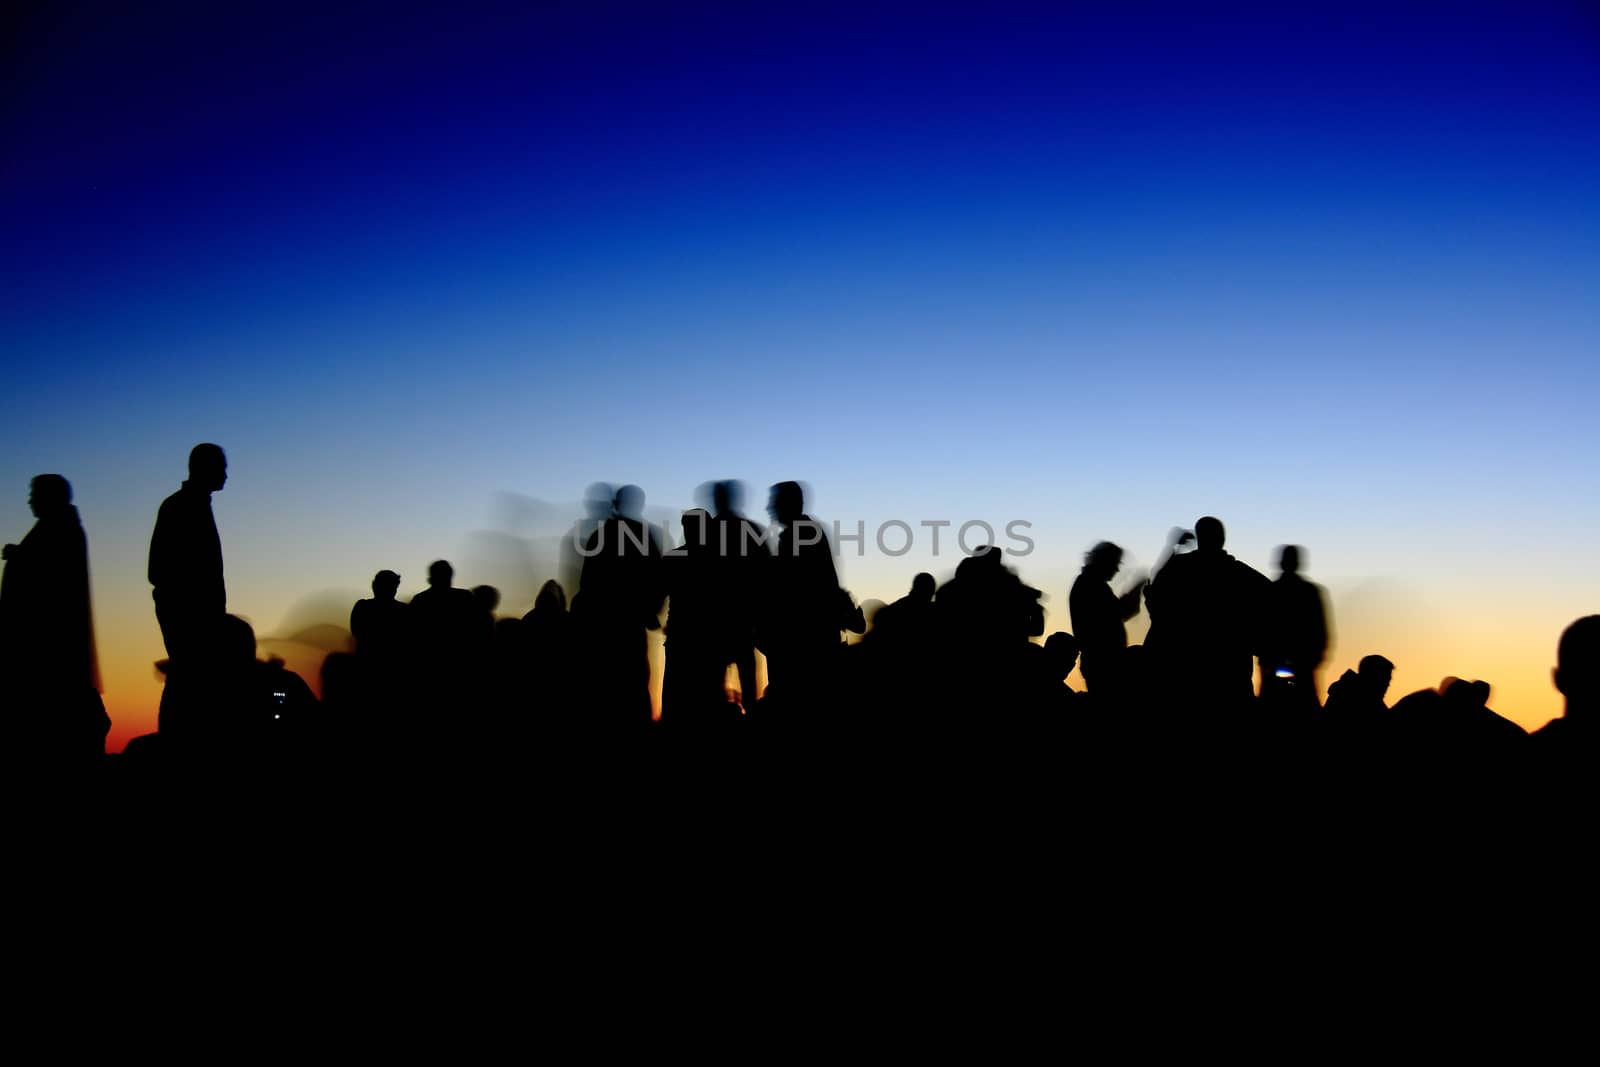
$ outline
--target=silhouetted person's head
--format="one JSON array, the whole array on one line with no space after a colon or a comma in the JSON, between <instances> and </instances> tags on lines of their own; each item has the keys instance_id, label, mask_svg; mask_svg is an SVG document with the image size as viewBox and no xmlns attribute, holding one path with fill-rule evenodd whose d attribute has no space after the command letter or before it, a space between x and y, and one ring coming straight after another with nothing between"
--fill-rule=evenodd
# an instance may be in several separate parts
<instances>
[{"instance_id":1,"label":"silhouetted person's head","mask_svg":"<svg viewBox=\"0 0 1600 1067\"><path fill-rule=\"evenodd\" d=\"M642 520L645 506L645 493L639 486L629 484L623 486L616 491L614 502L614 510L616 515L625 519Z\"/></svg>"},{"instance_id":2,"label":"silhouetted person's head","mask_svg":"<svg viewBox=\"0 0 1600 1067\"><path fill-rule=\"evenodd\" d=\"M737 514L742 502L742 487L739 482L732 480L721 480L714 483L712 490L712 512L718 516Z\"/></svg>"},{"instance_id":3,"label":"silhouetted person's head","mask_svg":"<svg viewBox=\"0 0 1600 1067\"><path fill-rule=\"evenodd\" d=\"M1357 672L1365 687L1380 699L1385 695L1391 684L1395 665L1382 655L1373 654L1365 657L1359 662Z\"/></svg>"},{"instance_id":4,"label":"silhouetted person's head","mask_svg":"<svg viewBox=\"0 0 1600 1067\"><path fill-rule=\"evenodd\" d=\"M221 490L226 482L227 474L226 458L221 447L210 443L202 443L193 448L189 457L189 480L195 487L207 492L213 492Z\"/></svg>"},{"instance_id":5,"label":"silhouetted person's head","mask_svg":"<svg viewBox=\"0 0 1600 1067\"><path fill-rule=\"evenodd\" d=\"M1109 581L1120 568L1123 555L1123 550L1112 542L1099 542L1085 556L1084 572L1101 580Z\"/></svg>"},{"instance_id":6,"label":"silhouetted person's head","mask_svg":"<svg viewBox=\"0 0 1600 1067\"><path fill-rule=\"evenodd\" d=\"M932 574L927 572L919 572L913 579L910 594L914 599L924 602L932 602L937 586L936 580Z\"/></svg>"},{"instance_id":7,"label":"silhouetted person's head","mask_svg":"<svg viewBox=\"0 0 1600 1067\"><path fill-rule=\"evenodd\" d=\"M694 548L705 548L709 543L709 525L710 515L705 509L694 508L683 512L681 519L681 525L685 545Z\"/></svg>"},{"instance_id":8,"label":"silhouetted person's head","mask_svg":"<svg viewBox=\"0 0 1600 1067\"><path fill-rule=\"evenodd\" d=\"M399 574L391 570L379 570L372 579L371 587L375 598L381 600L391 600L395 599L401 579Z\"/></svg>"},{"instance_id":9,"label":"silhouetted person's head","mask_svg":"<svg viewBox=\"0 0 1600 1067\"><path fill-rule=\"evenodd\" d=\"M600 521L612 515L616 494L615 488L608 483L597 482L589 485L585 491L584 506L587 517Z\"/></svg>"},{"instance_id":10,"label":"silhouetted person's head","mask_svg":"<svg viewBox=\"0 0 1600 1067\"><path fill-rule=\"evenodd\" d=\"M795 522L803 515L805 502L803 489L799 483L794 481L783 481L772 486L769 504L769 513L775 521L785 525Z\"/></svg>"},{"instance_id":11,"label":"silhouetted person's head","mask_svg":"<svg viewBox=\"0 0 1600 1067\"><path fill-rule=\"evenodd\" d=\"M217 639L216 647L222 664L234 668L254 662L256 655L256 637L250 624L242 618L230 614L223 617Z\"/></svg>"},{"instance_id":12,"label":"silhouetted person's head","mask_svg":"<svg viewBox=\"0 0 1600 1067\"><path fill-rule=\"evenodd\" d=\"M1051 665L1052 673L1059 672L1059 677L1065 679L1071 672L1077 661L1079 653L1079 643L1072 633L1061 631L1052 634L1045 640L1044 649Z\"/></svg>"},{"instance_id":13,"label":"silhouetted person's head","mask_svg":"<svg viewBox=\"0 0 1600 1067\"><path fill-rule=\"evenodd\" d=\"M29 506L36 518L43 518L64 512L71 505L72 491L69 482L63 477L56 474L41 474L32 479L30 483Z\"/></svg>"},{"instance_id":14,"label":"silhouetted person's head","mask_svg":"<svg viewBox=\"0 0 1600 1067\"><path fill-rule=\"evenodd\" d=\"M1570 715L1576 708L1591 712L1600 704L1600 615L1591 615L1576 620L1562 634L1558 647L1558 664L1553 673L1554 684L1566 699L1567 711Z\"/></svg>"},{"instance_id":15,"label":"silhouetted person's head","mask_svg":"<svg viewBox=\"0 0 1600 1067\"><path fill-rule=\"evenodd\" d=\"M1302 565L1303 551L1299 546L1291 545L1285 545L1280 548L1278 554L1280 571L1285 574L1298 574Z\"/></svg>"},{"instance_id":16,"label":"silhouetted person's head","mask_svg":"<svg viewBox=\"0 0 1600 1067\"><path fill-rule=\"evenodd\" d=\"M437 560L428 567L428 585L435 588L450 588L453 580L453 566L446 560Z\"/></svg>"},{"instance_id":17,"label":"silhouetted person's head","mask_svg":"<svg viewBox=\"0 0 1600 1067\"><path fill-rule=\"evenodd\" d=\"M1225 530L1221 521L1215 517L1205 516L1197 521L1194 529L1198 551L1220 551L1225 545Z\"/></svg>"},{"instance_id":18,"label":"silhouetted person's head","mask_svg":"<svg viewBox=\"0 0 1600 1067\"><path fill-rule=\"evenodd\" d=\"M547 612L564 613L567 608L567 598L563 587L555 579L549 579L542 585L536 597L534 610L540 612Z\"/></svg>"},{"instance_id":19,"label":"silhouetted person's head","mask_svg":"<svg viewBox=\"0 0 1600 1067\"><path fill-rule=\"evenodd\" d=\"M492 616L499 605L501 597L499 590L491 585L484 584L472 587L471 594L478 609Z\"/></svg>"},{"instance_id":20,"label":"silhouetted person's head","mask_svg":"<svg viewBox=\"0 0 1600 1067\"><path fill-rule=\"evenodd\" d=\"M1488 683L1481 681L1469 681L1451 676L1441 681L1438 690L1448 706L1454 708L1469 709L1486 707L1491 691Z\"/></svg>"}]
</instances>

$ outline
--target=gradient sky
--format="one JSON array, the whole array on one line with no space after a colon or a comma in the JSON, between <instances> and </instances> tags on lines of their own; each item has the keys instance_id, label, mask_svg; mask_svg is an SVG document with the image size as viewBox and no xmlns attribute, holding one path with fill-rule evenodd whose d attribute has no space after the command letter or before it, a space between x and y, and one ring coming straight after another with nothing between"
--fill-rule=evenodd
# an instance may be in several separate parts
<instances>
[{"instance_id":1,"label":"gradient sky","mask_svg":"<svg viewBox=\"0 0 1600 1067\"><path fill-rule=\"evenodd\" d=\"M509 573L508 548L549 538L590 481L636 482L666 517L709 478L745 478L757 513L772 481L803 478L824 521L1028 520L1035 550L1012 561L1058 612L1086 547L1109 538L1147 567L1171 526L1222 516L1235 554L1270 574L1276 544L1307 545L1310 575L1331 590L1338 640L1323 682L1374 650L1398 662L1394 696L1453 674L1492 682L1496 709L1531 728L1561 711L1547 674L1563 626L1600 608L1594 559L1600 315L1600 19L1591 3L1416 6L1057 5L1044 17L1024 7L689 5L444 5L427 15L370 5L53 6L6 22L0 86L0 350L0 537L15 542L28 530L27 481L46 470L70 478L88 531L112 746L153 727L161 644L143 572L151 522L198 440L224 445L232 477L215 502L233 610L277 637L318 616L337 623L378 567L398 569L413 593L434 557L457 559L459 584L499 583L514 612L529 575ZM920 568L948 574L959 556L846 554L841 570L858 598L894 599Z\"/></svg>"}]
</instances>

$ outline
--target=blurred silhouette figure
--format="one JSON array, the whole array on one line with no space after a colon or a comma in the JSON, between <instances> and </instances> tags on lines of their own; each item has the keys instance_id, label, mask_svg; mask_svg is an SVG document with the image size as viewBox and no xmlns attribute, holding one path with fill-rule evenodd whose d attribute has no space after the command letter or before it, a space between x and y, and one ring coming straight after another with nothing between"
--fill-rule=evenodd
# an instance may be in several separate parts
<instances>
[{"instance_id":1,"label":"blurred silhouette figure","mask_svg":"<svg viewBox=\"0 0 1600 1067\"><path fill-rule=\"evenodd\" d=\"M501 598L499 590L492 585L481 584L471 589L475 610L475 618L474 625L477 631L473 638L474 647L478 652L486 651L492 643L496 620L496 614Z\"/></svg>"},{"instance_id":2,"label":"blurred silhouette figure","mask_svg":"<svg viewBox=\"0 0 1600 1067\"><path fill-rule=\"evenodd\" d=\"M990 713L991 708L1025 710L1032 706L1032 682L1038 672L1032 669L1040 652L1029 639L1042 634L1044 625L1040 591L1023 583L1015 571L1004 565L1002 551L991 544L962 560L953 577L938 589L934 603L937 621L941 698L930 725L959 730L968 737L977 732L993 733L1002 723Z\"/></svg>"},{"instance_id":3,"label":"blurred silhouette figure","mask_svg":"<svg viewBox=\"0 0 1600 1067\"><path fill-rule=\"evenodd\" d=\"M1081 650L1081 665L1086 688L1096 697L1120 693L1124 685L1127 641L1125 622L1137 615L1146 581L1140 580L1119 597L1108 584L1121 567L1123 550L1111 542L1100 542L1086 554L1084 564L1069 593L1069 608L1073 633Z\"/></svg>"},{"instance_id":4,"label":"blurred silhouette figure","mask_svg":"<svg viewBox=\"0 0 1600 1067\"><path fill-rule=\"evenodd\" d=\"M638 486L626 485L615 491L611 515L602 521L586 541L580 586L572 606L586 672L584 683L592 706L583 712L598 728L626 730L648 725L652 718L648 632L660 628L659 614L665 594L661 577L662 537L643 520L645 496Z\"/></svg>"},{"instance_id":5,"label":"blurred silhouette figure","mask_svg":"<svg viewBox=\"0 0 1600 1067\"><path fill-rule=\"evenodd\" d=\"M772 485L768 510L779 531L775 552L770 562L766 610L760 636L760 647L767 657L769 694L776 686L781 703L790 708L819 704L829 698L839 666L842 631L853 621L854 603L839 585L832 549L823 526L805 513L804 490L798 482L788 481Z\"/></svg>"},{"instance_id":6,"label":"blurred silhouette figure","mask_svg":"<svg viewBox=\"0 0 1600 1067\"><path fill-rule=\"evenodd\" d=\"M1389 718L1389 709L1383 700L1391 684L1395 665L1383 656L1374 654L1364 657L1359 663L1356 671L1347 670L1329 687L1328 698L1324 709L1328 721L1348 725L1365 730L1375 729Z\"/></svg>"},{"instance_id":7,"label":"blurred silhouette figure","mask_svg":"<svg viewBox=\"0 0 1600 1067\"><path fill-rule=\"evenodd\" d=\"M1172 555L1144 592L1152 620L1151 652L1160 656L1168 681L1204 708L1236 709L1245 705L1254 698L1253 673L1270 583L1264 576L1224 551L1225 529L1219 519L1207 515L1196 522L1194 552Z\"/></svg>"},{"instance_id":8,"label":"blurred silhouette figure","mask_svg":"<svg viewBox=\"0 0 1600 1067\"><path fill-rule=\"evenodd\" d=\"M712 515L702 509L692 509L682 514L683 545L664 556L663 569L668 597L665 674L663 684L662 721L676 728L699 728L734 721L739 710L730 703L725 683L727 670L740 650L726 632L727 620L719 569L724 560L714 540Z\"/></svg>"},{"instance_id":9,"label":"blurred silhouette figure","mask_svg":"<svg viewBox=\"0 0 1600 1067\"><path fill-rule=\"evenodd\" d=\"M573 525L559 545L560 565L558 583L564 590L578 591L580 587L586 558L586 551L591 539L604 523L613 516L617 489L608 483L596 482L586 488L582 505L584 513Z\"/></svg>"},{"instance_id":10,"label":"blurred silhouette figure","mask_svg":"<svg viewBox=\"0 0 1600 1067\"><path fill-rule=\"evenodd\" d=\"M561 732L570 730L574 716L583 710L576 706L573 693L575 644L565 591L557 580L550 579L541 586L532 608L523 616L520 634L524 649L524 673L536 717L536 730Z\"/></svg>"},{"instance_id":11,"label":"blurred silhouette figure","mask_svg":"<svg viewBox=\"0 0 1600 1067\"><path fill-rule=\"evenodd\" d=\"M1528 734L1520 725L1493 711L1488 705L1492 689L1487 682L1449 677L1442 681L1439 688L1452 730L1456 732L1464 745L1489 750L1508 744L1515 744Z\"/></svg>"},{"instance_id":12,"label":"blurred silhouette figure","mask_svg":"<svg viewBox=\"0 0 1600 1067\"><path fill-rule=\"evenodd\" d=\"M104 754L104 740L110 724L100 700L90 596L87 542L67 479L55 474L41 474L30 482L29 505L37 521L20 543L3 546L4 574L0 582L0 657L4 657L3 677L11 710L7 730L17 751L36 767L86 763Z\"/></svg>"},{"instance_id":13,"label":"blurred silhouette figure","mask_svg":"<svg viewBox=\"0 0 1600 1067\"><path fill-rule=\"evenodd\" d=\"M932 573L920 572L914 576L911 588L906 595L878 609L872 619L871 637L874 645L880 649L891 646L896 649L921 647L931 635L934 611L933 605L937 584Z\"/></svg>"},{"instance_id":14,"label":"blurred silhouette figure","mask_svg":"<svg viewBox=\"0 0 1600 1067\"><path fill-rule=\"evenodd\" d=\"M406 655L407 613L408 605L396 599L401 576L392 570L381 570L374 575L371 584L373 597L357 601L350 615L350 629L356 643L356 655L384 670L397 668Z\"/></svg>"},{"instance_id":15,"label":"blurred silhouette figure","mask_svg":"<svg viewBox=\"0 0 1600 1067\"><path fill-rule=\"evenodd\" d=\"M224 451L216 444L201 443L190 452L188 480L160 506L150 546L148 576L153 589L156 614L171 665L169 678L205 658L208 641L216 635L227 606L222 551L211 503L211 495L222 489L228 476Z\"/></svg>"},{"instance_id":16,"label":"blurred silhouette figure","mask_svg":"<svg viewBox=\"0 0 1600 1067\"><path fill-rule=\"evenodd\" d=\"M716 641L737 671L742 704L752 707L758 699L755 657L760 598L767 586L771 552L764 529L740 513L744 488L735 480L721 480L710 484L711 510L708 543L715 553L710 579L713 596L711 608Z\"/></svg>"},{"instance_id":17,"label":"blurred silhouette figure","mask_svg":"<svg viewBox=\"0 0 1600 1067\"><path fill-rule=\"evenodd\" d=\"M1278 707L1314 712L1320 704L1317 672L1325 656L1330 639L1325 593L1320 586L1305 579L1299 573L1305 557L1299 546L1288 545L1279 548L1280 575L1270 586L1262 644L1260 697Z\"/></svg>"},{"instance_id":18,"label":"blurred silhouette figure","mask_svg":"<svg viewBox=\"0 0 1600 1067\"><path fill-rule=\"evenodd\" d=\"M1520 754L1527 731L1486 707L1491 688L1487 683L1447 677L1434 690L1422 690L1408 695L1396 703L1392 711L1407 758L1411 761L1413 773L1432 776L1465 772L1475 775L1509 766L1509 760Z\"/></svg>"},{"instance_id":19,"label":"blurred silhouette figure","mask_svg":"<svg viewBox=\"0 0 1600 1067\"><path fill-rule=\"evenodd\" d=\"M1534 752L1543 763L1557 767L1560 785L1592 782L1597 733L1600 729L1600 615L1590 615L1574 621L1562 634L1558 644L1557 665L1552 675L1555 686L1565 699L1564 713L1532 734Z\"/></svg>"}]
</instances>

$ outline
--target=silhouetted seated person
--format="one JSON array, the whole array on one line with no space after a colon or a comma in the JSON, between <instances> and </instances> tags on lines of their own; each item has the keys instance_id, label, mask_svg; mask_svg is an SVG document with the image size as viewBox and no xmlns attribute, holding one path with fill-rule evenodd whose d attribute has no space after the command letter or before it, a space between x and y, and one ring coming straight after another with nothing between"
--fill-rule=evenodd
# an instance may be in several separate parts
<instances>
[{"instance_id":1,"label":"silhouetted seated person","mask_svg":"<svg viewBox=\"0 0 1600 1067\"><path fill-rule=\"evenodd\" d=\"M1079 661L1080 645L1074 635L1062 630L1049 635L1042 646L1029 643L1027 649L1036 651L1029 657L1029 698L1033 706L1032 710L1042 715L1058 718L1074 710L1076 694L1065 682Z\"/></svg>"},{"instance_id":2,"label":"silhouetted seated person","mask_svg":"<svg viewBox=\"0 0 1600 1067\"><path fill-rule=\"evenodd\" d=\"M1261 574L1224 551L1225 531L1221 521L1206 515L1195 524L1195 551L1171 556L1144 591L1152 622L1150 652L1157 656L1173 697L1202 709L1230 711L1245 708L1254 699L1254 656L1259 645L1270 582Z\"/></svg>"},{"instance_id":3,"label":"silhouetted seated person","mask_svg":"<svg viewBox=\"0 0 1600 1067\"><path fill-rule=\"evenodd\" d=\"M724 726L738 719L738 707L730 702L726 687L727 671L742 650L738 639L728 634L718 568L723 561L714 537L710 513L694 508L682 515L683 544L664 557L663 569L668 597L665 674L663 684L662 722L678 730Z\"/></svg>"},{"instance_id":4,"label":"silhouetted seated person","mask_svg":"<svg viewBox=\"0 0 1600 1067\"><path fill-rule=\"evenodd\" d=\"M1303 561L1303 550L1290 544L1279 549L1280 576L1270 586L1261 655L1261 698L1278 708L1313 713L1320 704L1317 673L1330 642L1325 593L1321 588L1299 574Z\"/></svg>"},{"instance_id":5,"label":"silhouetted seated person","mask_svg":"<svg viewBox=\"0 0 1600 1067\"><path fill-rule=\"evenodd\" d=\"M1341 730L1375 736L1393 722L1384 700L1392 681L1395 665L1383 656L1374 654L1362 658L1356 671L1346 670L1329 688L1327 701L1324 708L1325 718L1329 725Z\"/></svg>"},{"instance_id":6,"label":"silhouetted seated person","mask_svg":"<svg viewBox=\"0 0 1600 1067\"><path fill-rule=\"evenodd\" d=\"M37 521L20 543L4 546L5 570L0 585L0 654L6 667L0 673L8 689L8 745L23 766L59 768L73 764L94 765L104 753L104 740L111 724L100 699L90 599L87 543L68 481L59 475L44 474L31 479L29 505Z\"/></svg>"},{"instance_id":7,"label":"silhouetted seated person","mask_svg":"<svg viewBox=\"0 0 1600 1067\"><path fill-rule=\"evenodd\" d=\"M315 754L323 744L315 697L305 682L279 659L257 660L255 634L247 621L224 613L207 652L206 669L182 689L181 716L164 704L159 734L161 758L197 760L220 771L237 763ZM147 737L128 749L130 755L147 756L154 747Z\"/></svg>"},{"instance_id":8,"label":"silhouetted seated person","mask_svg":"<svg viewBox=\"0 0 1600 1067\"><path fill-rule=\"evenodd\" d=\"M648 726L652 718L648 632L660 628L659 614L665 596L661 571L662 537L643 520L645 498L642 489L628 484L616 491L611 516L603 520L585 544L581 583L572 608L586 673L583 717L599 729L632 731Z\"/></svg>"},{"instance_id":9,"label":"silhouetted seated person","mask_svg":"<svg viewBox=\"0 0 1600 1067\"><path fill-rule=\"evenodd\" d=\"M1465 771L1474 773L1508 764L1509 760L1521 754L1527 731L1486 707L1491 688L1485 682L1446 677L1435 690L1424 690L1404 696L1393 709L1401 739L1416 773L1438 774Z\"/></svg>"},{"instance_id":10,"label":"silhouetted seated person","mask_svg":"<svg viewBox=\"0 0 1600 1067\"><path fill-rule=\"evenodd\" d=\"M893 645L897 650L903 647L913 649L922 647L930 635L933 624L934 612L933 602L937 587L934 575L921 571L914 576L911 588L906 595L880 608L871 619L871 638L874 645L880 648Z\"/></svg>"},{"instance_id":11,"label":"silhouetted seated person","mask_svg":"<svg viewBox=\"0 0 1600 1067\"><path fill-rule=\"evenodd\" d=\"M1083 677L1088 691L1098 698L1120 695L1125 683L1126 621L1137 615L1146 581L1140 580L1120 596L1113 592L1109 583L1121 567L1123 550L1111 542L1100 542L1086 554L1084 565L1069 594L1069 608L1073 632L1081 649Z\"/></svg>"},{"instance_id":12,"label":"silhouetted seated person","mask_svg":"<svg viewBox=\"0 0 1600 1067\"><path fill-rule=\"evenodd\" d=\"M487 650L492 643L497 611L501 598L499 590L491 585L481 584L470 589L475 604L475 623L479 631L475 638L475 643L481 648Z\"/></svg>"},{"instance_id":13,"label":"silhouetted seated person","mask_svg":"<svg viewBox=\"0 0 1600 1067\"><path fill-rule=\"evenodd\" d=\"M1487 682L1450 677L1441 682L1439 689L1453 726L1460 732L1464 743L1487 749L1492 749L1509 744L1519 744L1528 733L1518 724L1493 711L1488 705L1492 689Z\"/></svg>"},{"instance_id":14,"label":"silhouetted seated person","mask_svg":"<svg viewBox=\"0 0 1600 1067\"><path fill-rule=\"evenodd\" d=\"M760 633L760 646L768 661L768 695L790 710L813 708L824 714L834 709L825 704L832 697L841 663L842 632L855 621L856 609L848 593L839 586L831 544L822 525L805 513L804 491L798 482L788 481L772 486L768 509L779 530L774 554L767 568L769 577L766 608Z\"/></svg>"},{"instance_id":15,"label":"silhouetted seated person","mask_svg":"<svg viewBox=\"0 0 1600 1067\"><path fill-rule=\"evenodd\" d=\"M170 662L169 675L186 670L191 659L203 659L215 628L226 611L226 595L220 539L212 510L211 495L224 487L227 477L226 459L220 446L208 443L195 446L189 457L189 479L160 506L150 546L148 573L159 623Z\"/></svg>"}]
</instances>

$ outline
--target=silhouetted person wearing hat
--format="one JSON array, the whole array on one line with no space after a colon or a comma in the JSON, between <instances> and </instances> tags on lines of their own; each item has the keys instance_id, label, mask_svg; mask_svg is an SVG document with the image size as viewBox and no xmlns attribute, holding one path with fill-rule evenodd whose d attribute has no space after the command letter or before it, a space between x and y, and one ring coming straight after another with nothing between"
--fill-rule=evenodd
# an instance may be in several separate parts
<instances>
[{"instance_id":1,"label":"silhouetted person wearing hat","mask_svg":"<svg viewBox=\"0 0 1600 1067\"><path fill-rule=\"evenodd\" d=\"M37 521L20 543L4 546L5 569L0 584L0 657L4 657L3 677L12 713L7 724L17 751L34 765L86 762L103 754L109 722L100 700L90 598L87 543L68 481L58 474L44 474L31 479L29 505Z\"/></svg>"},{"instance_id":2,"label":"silhouetted person wearing hat","mask_svg":"<svg viewBox=\"0 0 1600 1067\"><path fill-rule=\"evenodd\" d=\"M169 658L159 718L161 732L184 731L208 711L201 703L204 685L186 693L186 688L208 669L227 608L221 543L212 510L211 495L225 486L228 468L222 448L207 442L194 447L189 458L189 478L160 507L150 545L148 571L158 621Z\"/></svg>"}]
</instances>

